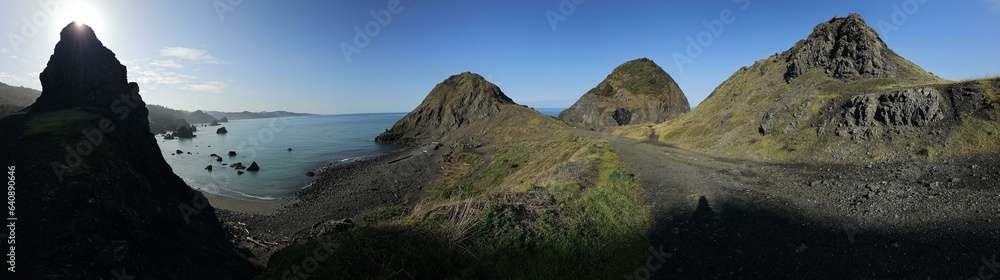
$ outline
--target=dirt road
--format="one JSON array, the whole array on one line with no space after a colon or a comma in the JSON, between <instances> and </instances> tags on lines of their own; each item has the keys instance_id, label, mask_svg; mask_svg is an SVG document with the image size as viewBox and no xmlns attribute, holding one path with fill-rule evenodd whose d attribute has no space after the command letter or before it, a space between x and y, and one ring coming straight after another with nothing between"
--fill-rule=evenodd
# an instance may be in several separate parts
<instances>
[{"instance_id":1,"label":"dirt road","mask_svg":"<svg viewBox=\"0 0 1000 280\"><path fill-rule=\"evenodd\" d=\"M859 166L815 164L774 164L716 158L672 147L579 130L581 134L602 137L610 141L619 154L627 170L638 176L655 222L651 245L668 253L668 258L653 258L645 264L638 264L634 277L643 278L647 273L654 279L973 279L1000 278L996 256L1000 254L1000 166L993 157L948 161L874 164Z\"/></svg>"}]
</instances>

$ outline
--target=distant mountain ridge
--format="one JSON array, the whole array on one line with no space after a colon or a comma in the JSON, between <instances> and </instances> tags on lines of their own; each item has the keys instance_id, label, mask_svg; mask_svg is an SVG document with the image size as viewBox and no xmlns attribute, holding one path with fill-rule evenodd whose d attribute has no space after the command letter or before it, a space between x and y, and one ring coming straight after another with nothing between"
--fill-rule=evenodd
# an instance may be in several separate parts
<instances>
[{"instance_id":1,"label":"distant mountain ridge","mask_svg":"<svg viewBox=\"0 0 1000 280\"><path fill-rule=\"evenodd\" d=\"M227 118L229 120L252 119L282 117L315 115L308 113L299 113L284 111L271 111L251 112L247 111L239 112L232 112L210 111L203 111L217 119Z\"/></svg>"},{"instance_id":2,"label":"distant mountain ridge","mask_svg":"<svg viewBox=\"0 0 1000 280\"><path fill-rule=\"evenodd\" d=\"M32 104L41 95L40 91L30 88L13 86L0 82L0 117L2 117L22 109Z\"/></svg>"}]
</instances>

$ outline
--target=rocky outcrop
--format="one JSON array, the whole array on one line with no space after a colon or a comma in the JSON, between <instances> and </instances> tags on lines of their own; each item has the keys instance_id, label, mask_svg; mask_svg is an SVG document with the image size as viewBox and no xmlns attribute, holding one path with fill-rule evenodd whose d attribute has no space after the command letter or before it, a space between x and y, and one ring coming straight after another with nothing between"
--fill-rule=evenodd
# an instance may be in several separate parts
<instances>
[{"instance_id":1,"label":"rocky outcrop","mask_svg":"<svg viewBox=\"0 0 1000 280\"><path fill-rule=\"evenodd\" d=\"M248 171L258 171L261 169L255 161L253 161L250 166L245 169Z\"/></svg>"},{"instance_id":2,"label":"rocky outcrop","mask_svg":"<svg viewBox=\"0 0 1000 280\"><path fill-rule=\"evenodd\" d=\"M217 120L213 120L210 124L210 126L216 126L220 125Z\"/></svg>"},{"instance_id":3,"label":"rocky outcrop","mask_svg":"<svg viewBox=\"0 0 1000 280\"><path fill-rule=\"evenodd\" d=\"M375 138L376 142L413 146L437 141L448 136L451 132L479 123L488 122L490 118L499 114L503 105L517 105L495 85L485 80L482 76L468 72L452 76L435 86L420 105L386 131Z\"/></svg>"},{"instance_id":4,"label":"rocky outcrop","mask_svg":"<svg viewBox=\"0 0 1000 280\"><path fill-rule=\"evenodd\" d=\"M918 128L930 126L947 118L945 111L947 107L947 103L939 92L933 88L912 88L910 89L896 90L879 93L861 95L850 98L840 107L842 111L839 117L839 126L835 133L839 136L848 136L856 140L870 140L884 135L890 132L905 132Z\"/></svg>"},{"instance_id":5,"label":"rocky outcrop","mask_svg":"<svg viewBox=\"0 0 1000 280\"><path fill-rule=\"evenodd\" d=\"M651 60L644 58L627 62L619 66L603 81L585 94L573 105L559 114L559 119L570 125L592 129L642 123L660 123L690 111L689 103L680 88L668 74Z\"/></svg>"},{"instance_id":6,"label":"rocky outcrop","mask_svg":"<svg viewBox=\"0 0 1000 280\"><path fill-rule=\"evenodd\" d=\"M192 126L181 126L173 134L174 137L187 139L195 137L194 132L196 128Z\"/></svg>"},{"instance_id":7,"label":"rocky outcrop","mask_svg":"<svg viewBox=\"0 0 1000 280\"><path fill-rule=\"evenodd\" d=\"M218 119L219 124L220 123L227 122L229 122L228 118L226 117L222 117L224 118Z\"/></svg>"},{"instance_id":8,"label":"rocky outcrop","mask_svg":"<svg viewBox=\"0 0 1000 280\"><path fill-rule=\"evenodd\" d=\"M224 127L220 127L222 128L217 129L216 133L219 134L224 134L228 133L227 129Z\"/></svg>"},{"instance_id":9,"label":"rocky outcrop","mask_svg":"<svg viewBox=\"0 0 1000 280\"><path fill-rule=\"evenodd\" d=\"M0 130L6 135L0 139L0 162L17 167L17 272L13 279L131 279L136 277L166 279L253 279L256 268L238 255L229 241L212 207L200 193L191 189L183 180L173 173L150 131L147 108L136 83L128 83L126 69L98 39L90 27L73 23L63 29L47 66L40 76L43 92L29 112L0 119Z\"/></svg>"},{"instance_id":10,"label":"rocky outcrop","mask_svg":"<svg viewBox=\"0 0 1000 280\"><path fill-rule=\"evenodd\" d=\"M865 78L890 77L900 69L893 59L897 55L883 42L874 29L868 26L858 14L851 14L844 18L836 17L825 23L816 26L812 34L806 39L796 44L786 55L787 69L785 76L787 82L814 68L822 68L825 74L838 79L861 77Z\"/></svg>"}]
</instances>

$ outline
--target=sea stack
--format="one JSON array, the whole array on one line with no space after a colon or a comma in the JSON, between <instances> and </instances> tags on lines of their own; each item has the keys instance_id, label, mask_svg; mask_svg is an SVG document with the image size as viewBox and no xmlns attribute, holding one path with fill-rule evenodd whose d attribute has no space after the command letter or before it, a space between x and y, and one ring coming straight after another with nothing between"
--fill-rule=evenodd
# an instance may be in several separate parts
<instances>
[{"instance_id":1,"label":"sea stack","mask_svg":"<svg viewBox=\"0 0 1000 280\"><path fill-rule=\"evenodd\" d=\"M18 211L17 244L17 279L108 279L115 275L151 277L184 274L203 278L224 279L247 279L252 277L256 268L236 253L212 207L200 193L191 189L172 170L163 157L149 126L147 109L136 83L128 83L126 69L116 58L114 53L103 45L89 26L72 22L61 31L60 38L40 78L43 92L27 113L0 119L0 129L5 135L0 141L0 161L17 165L18 185L17 202L25 211Z\"/></svg>"},{"instance_id":2,"label":"sea stack","mask_svg":"<svg viewBox=\"0 0 1000 280\"><path fill-rule=\"evenodd\" d=\"M558 117L569 125L596 130L608 127L645 123L660 123L677 117L690 111L690 106L685 95L670 75L650 59L642 58L624 63L617 67L597 86L584 94L575 104L560 113Z\"/></svg>"}]
</instances>

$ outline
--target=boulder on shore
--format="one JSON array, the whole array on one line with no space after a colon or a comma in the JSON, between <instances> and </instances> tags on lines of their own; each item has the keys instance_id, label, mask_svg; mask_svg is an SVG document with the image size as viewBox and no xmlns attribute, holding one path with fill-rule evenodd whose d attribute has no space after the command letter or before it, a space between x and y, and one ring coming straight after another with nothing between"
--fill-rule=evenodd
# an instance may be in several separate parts
<instances>
[{"instance_id":1,"label":"boulder on shore","mask_svg":"<svg viewBox=\"0 0 1000 280\"><path fill-rule=\"evenodd\" d=\"M217 129L217 134L224 134L228 133L227 129L224 127L220 127L222 128Z\"/></svg>"},{"instance_id":2,"label":"boulder on shore","mask_svg":"<svg viewBox=\"0 0 1000 280\"><path fill-rule=\"evenodd\" d=\"M205 169L209 171L212 171L213 170L213 166L212 165L208 165Z\"/></svg>"},{"instance_id":3,"label":"boulder on shore","mask_svg":"<svg viewBox=\"0 0 1000 280\"><path fill-rule=\"evenodd\" d=\"M235 156L238 154L234 151L229 151L228 154L228 156Z\"/></svg>"}]
</instances>

